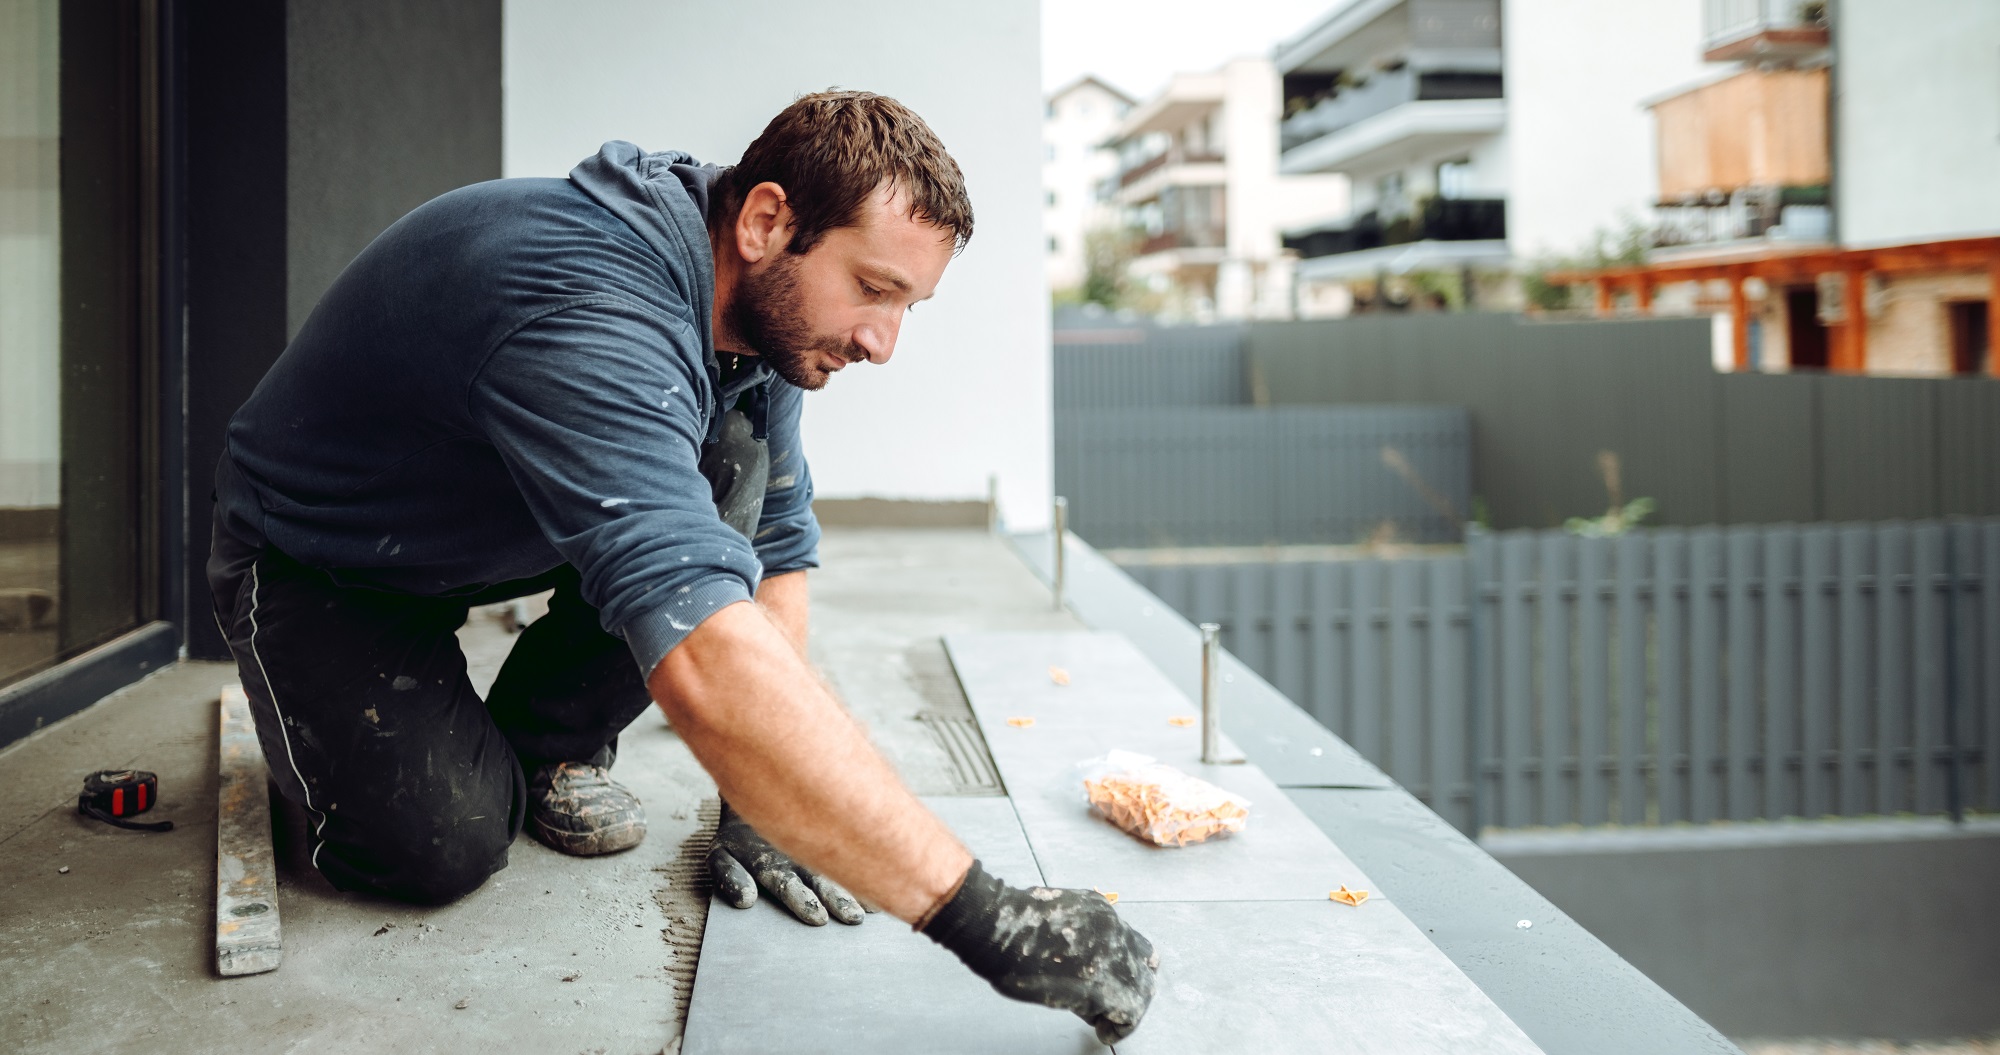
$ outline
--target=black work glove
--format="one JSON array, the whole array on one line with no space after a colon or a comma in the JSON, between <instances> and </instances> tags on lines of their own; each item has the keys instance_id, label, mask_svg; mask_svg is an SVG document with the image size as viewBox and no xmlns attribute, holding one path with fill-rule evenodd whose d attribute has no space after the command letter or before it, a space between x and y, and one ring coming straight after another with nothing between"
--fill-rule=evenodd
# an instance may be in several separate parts
<instances>
[{"instance_id":1,"label":"black work glove","mask_svg":"<svg viewBox=\"0 0 2000 1055\"><path fill-rule=\"evenodd\" d=\"M721 819L708 861L717 897L736 908L748 908L756 902L760 886L799 919L810 926L825 926L830 916L850 926L861 923L866 915L858 901L841 886L798 865L753 830L725 801L722 805Z\"/></svg>"},{"instance_id":2,"label":"black work glove","mask_svg":"<svg viewBox=\"0 0 2000 1055\"><path fill-rule=\"evenodd\" d=\"M1089 890L1009 887L990 875L975 860L955 896L922 927L922 932L952 952L1003 996L1073 1012L1095 1028L1099 1040L1109 1046L1135 1031L1154 994L1158 959L1149 941L1122 921L1105 896Z\"/></svg>"}]
</instances>

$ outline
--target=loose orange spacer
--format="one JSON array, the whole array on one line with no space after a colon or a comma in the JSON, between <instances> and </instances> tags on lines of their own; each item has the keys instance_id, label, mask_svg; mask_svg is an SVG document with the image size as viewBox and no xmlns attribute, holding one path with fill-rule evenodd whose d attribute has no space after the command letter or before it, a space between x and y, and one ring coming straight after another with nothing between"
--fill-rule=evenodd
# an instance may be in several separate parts
<instances>
[{"instance_id":1,"label":"loose orange spacer","mask_svg":"<svg viewBox=\"0 0 2000 1055\"><path fill-rule=\"evenodd\" d=\"M1011 717L1006 719L1007 725L1018 728L1025 728L1033 726L1035 722L1034 717Z\"/></svg>"}]
</instances>

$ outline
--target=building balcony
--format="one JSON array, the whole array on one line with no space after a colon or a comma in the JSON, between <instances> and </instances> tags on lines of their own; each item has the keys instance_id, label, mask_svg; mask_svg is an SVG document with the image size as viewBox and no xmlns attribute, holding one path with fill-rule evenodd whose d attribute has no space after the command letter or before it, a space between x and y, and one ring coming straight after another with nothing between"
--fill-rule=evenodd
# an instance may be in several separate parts
<instances>
[{"instance_id":1,"label":"building balcony","mask_svg":"<svg viewBox=\"0 0 2000 1055\"><path fill-rule=\"evenodd\" d=\"M1825 0L1705 0L1703 12L1704 59L1708 62L1798 60L1816 57L1828 51L1829 43Z\"/></svg>"},{"instance_id":2,"label":"building balcony","mask_svg":"<svg viewBox=\"0 0 2000 1055\"><path fill-rule=\"evenodd\" d=\"M1179 250L1221 250L1226 244L1226 229L1219 224L1200 227L1168 230L1148 236L1139 243L1136 255L1147 256Z\"/></svg>"},{"instance_id":3,"label":"building balcony","mask_svg":"<svg viewBox=\"0 0 2000 1055\"><path fill-rule=\"evenodd\" d=\"M1287 233L1282 244L1307 259L1424 241L1504 240L1505 236L1505 199L1456 199L1434 198L1426 200L1417 212L1383 222L1375 211L1367 212L1346 223Z\"/></svg>"},{"instance_id":4,"label":"building balcony","mask_svg":"<svg viewBox=\"0 0 2000 1055\"><path fill-rule=\"evenodd\" d=\"M1322 137L1330 136L1402 106L1423 102L1451 100L1499 100L1503 94L1501 73L1494 71L1416 70L1407 66L1400 70L1375 74L1363 85L1347 88L1284 121L1281 126L1281 151L1288 151Z\"/></svg>"},{"instance_id":5,"label":"building balcony","mask_svg":"<svg viewBox=\"0 0 2000 1055\"><path fill-rule=\"evenodd\" d=\"M1125 188L1170 164L1221 164L1225 158L1218 152L1207 152L1168 150L1154 156L1124 170L1118 175L1118 187Z\"/></svg>"},{"instance_id":6,"label":"building balcony","mask_svg":"<svg viewBox=\"0 0 2000 1055\"><path fill-rule=\"evenodd\" d=\"M1387 106L1354 104L1354 117L1335 112L1338 123L1313 121L1317 108L1292 119L1301 123L1283 129L1285 146L1280 157L1280 174L1303 174L1333 172L1361 173L1403 165L1413 157L1464 154L1505 129L1506 103L1499 95L1496 73L1491 88L1478 88L1459 83L1456 90L1488 91L1492 94L1443 98L1422 98L1414 88L1400 98L1389 92ZM1340 103L1340 96L1321 106Z\"/></svg>"},{"instance_id":7,"label":"building balcony","mask_svg":"<svg viewBox=\"0 0 2000 1055\"><path fill-rule=\"evenodd\" d=\"M1832 217L1825 185L1805 187L1748 187L1733 192L1659 203L1655 212L1655 225L1649 241L1663 259L1683 259L1751 250L1768 244L1807 245L1825 244L1831 236Z\"/></svg>"},{"instance_id":8,"label":"building balcony","mask_svg":"<svg viewBox=\"0 0 2000 1055\"><path fill-rule=\"evenodd\" d=\"M1301 254L1300 276L1310 278L1360 277L1384 271L1403 273L1418 270L1504 263L1507 258L1504 199L1432 199L1427 200L1416 213L1383 221L1376 212L1367 212L1345 223L1287 232L1282 241L1285 247Z\"/></svg>"},{"instance_id":9,"label":"building balcony","mask_svg":"<svg viewBox=\"0 0 2000 1055\"><path fill-rule=\"evenodd\" d=\"M1115 179L1111 200L1117 205L1131 207L1155 200L1172 187L1221 186L1227 181L1223 154L1173 149L1155 156L1120 173Z\"/></svg>"}]
</instances>

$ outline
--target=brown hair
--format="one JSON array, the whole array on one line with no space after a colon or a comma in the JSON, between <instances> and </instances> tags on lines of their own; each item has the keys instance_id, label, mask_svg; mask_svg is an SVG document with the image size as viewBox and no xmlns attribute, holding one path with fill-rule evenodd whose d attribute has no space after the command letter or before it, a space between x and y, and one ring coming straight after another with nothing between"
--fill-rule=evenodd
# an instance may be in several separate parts
<instances>
[{"instance_id":1,"label":"brown hair","mask_svg":"<svg viewBox=\"0 0 2000 1055\"><path fill-rule=\"evenodd\" d=\"M868 92L831 90L802 96L779 113L745 151L741 161L716 181L710 213L712 228L719 231L734 221L749 190L768 180L782 187L794 216L789 252L803 254L813 248L830 228L853 225L869 195L881 187L900 188L909 196L910 216L952 234L955 252L964 248L973 230L973 212L960 170L939 139L918 115L894 99Z\"/></svg>"}]
</instances>

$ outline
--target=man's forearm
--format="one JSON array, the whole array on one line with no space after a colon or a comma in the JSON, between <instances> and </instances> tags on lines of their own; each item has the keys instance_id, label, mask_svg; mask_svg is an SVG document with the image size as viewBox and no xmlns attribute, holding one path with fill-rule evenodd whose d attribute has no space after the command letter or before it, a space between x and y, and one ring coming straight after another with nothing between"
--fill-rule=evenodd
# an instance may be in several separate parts
<instances>
[{"instance_id":1,"label":"man's forearm","mask_svg":"<svg viewBox=\"0 0 2000 1055\"><path fill-rule=\"evenodd\" d=\"M775 846L900 919L915 921L952 890L973 860L946 827L914 797L811 670L771 614L759 605L738 603L711 615L655 668L648 680L649 690L733 807Z\"/></svg>"},{"instance_id":2,"label":"man's forearm","mask_svg":"<svg viewBox=\"0 0 2000 1055\"><path fill-rule=\"evenodd\" d=\"M757 602L765 607L772 619L791 642L801 658L808 656L809 620L810 607L806 571L801 570L778 575L762 580L756 595Z\"/></svg>"}]
</instances>

